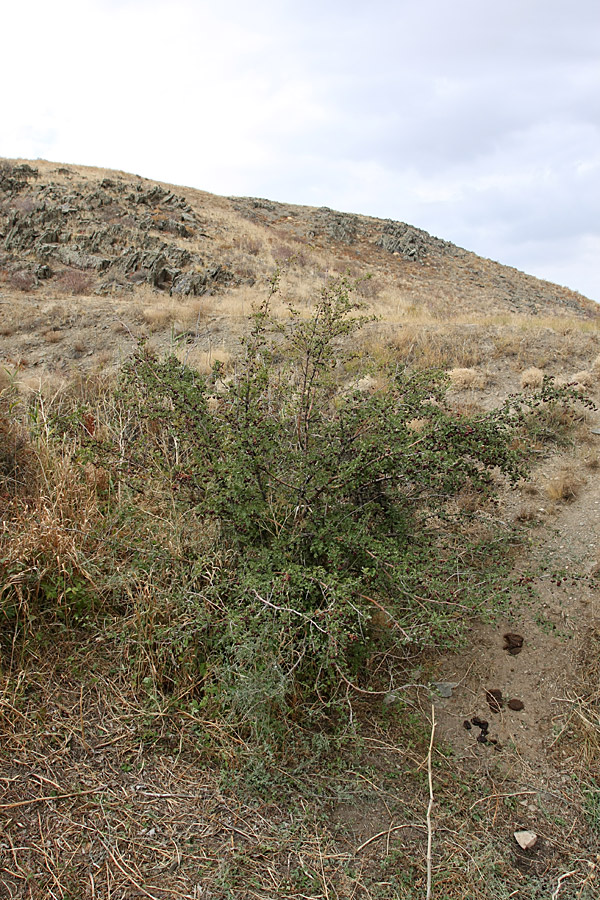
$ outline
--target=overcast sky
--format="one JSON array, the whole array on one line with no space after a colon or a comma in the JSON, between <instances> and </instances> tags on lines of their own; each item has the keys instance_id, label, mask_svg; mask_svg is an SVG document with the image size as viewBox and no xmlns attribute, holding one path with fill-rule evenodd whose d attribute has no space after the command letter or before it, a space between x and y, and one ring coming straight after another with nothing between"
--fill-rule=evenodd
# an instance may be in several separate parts
<instances>
[{"instance_id":1,"label":"overcast sky","mask_svg":"<svg viewBox=\"0 0 600 900\"><path fill-rule=\"evenodd\" d=\"M600 8L598 0L441 0L241 0L22 0L5 4L2 13L0 156L35 158L116 168L156 179L229 195L248 195L403 220L478 253L570 287L600 301Z\"/></svg>"}]
</instances>

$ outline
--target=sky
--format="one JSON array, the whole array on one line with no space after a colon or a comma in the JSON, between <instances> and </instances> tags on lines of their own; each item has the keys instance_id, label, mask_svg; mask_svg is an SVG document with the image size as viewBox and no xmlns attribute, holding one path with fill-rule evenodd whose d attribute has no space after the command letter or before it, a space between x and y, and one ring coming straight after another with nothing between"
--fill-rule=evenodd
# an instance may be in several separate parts
<instances>
[{"instance_id":1,"label":"sky","mask_svg":"<svg viewBox=\"0 0 600 900\"><path fill-rule=\"evenodd\" d=\"M154 179L227 195L257 196L404 221L475 252L578 291L600 302L600 3L596 0L465 0L212 0L22 0L5 5L2 15L0 157L49 160L119 169Z\"/></svg>"}]
</instances>

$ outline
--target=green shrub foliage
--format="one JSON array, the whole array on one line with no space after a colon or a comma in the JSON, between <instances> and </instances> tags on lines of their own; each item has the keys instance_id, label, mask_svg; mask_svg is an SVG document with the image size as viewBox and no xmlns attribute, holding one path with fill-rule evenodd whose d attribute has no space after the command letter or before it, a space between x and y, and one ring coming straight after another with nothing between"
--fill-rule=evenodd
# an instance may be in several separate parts
<instances>
[{"instance_id":1,"label":"green shrub foliage","mask_svg":"<svg viewBox=\"0 0 600 900\"><path fill-rule=\"evenodd\" d=\"M494 597L502 548L497 535L484 543L466 540L456 522L457 496L468 490L481 503L488 502L501 478L518 479L523 458L521 437L532 409L564 402L565 396L546 383L538 395L511 398L497 411L469 416L454 413L445 401L446 379L441 373L411 372L401 366L379 379L385 387L364 391L357 381L349 387L343 359L363 321L344 280L324 289L308 319L292 308L285 324L273 321L267 300L253 317L251 330L233 376L225 377L219 365L205 378L173 357L160 361L142 347L126 368L123 389L140 414L128 459L128 477L140 491L153 468L170 477L179 505L204 521L226 561L184 600L196 610L194 649L186 639L187 671L191 651L197 659L202 704L226 703L232 712L262 723L293 709L299 698L312 700L314 708L323 708L343 692L368 684L369 664L384 635L397 646L425 647L459 631L462 617Z\"/></svg>"}]
</instances>

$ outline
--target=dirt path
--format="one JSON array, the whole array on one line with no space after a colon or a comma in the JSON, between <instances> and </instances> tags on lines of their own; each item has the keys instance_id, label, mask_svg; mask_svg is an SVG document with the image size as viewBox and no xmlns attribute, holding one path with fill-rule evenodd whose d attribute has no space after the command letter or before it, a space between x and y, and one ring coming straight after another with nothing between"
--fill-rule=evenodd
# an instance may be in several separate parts
<instances>
[{"instance_id":1,"label":"dirt path","mask_svg":"<svg viewBox=\"0 0 600 900\"><path fill-rule=\"evenodd\" d=\"M589 436L590 442L569 454L551 459L535 473L533 502L543 523L533 529L531 550L522 563L522 570L539 573L531 580L532 600L514 598L509 613L494 625L476 625L471 631L465 652L444 659L437 676L442 681L457 683L450 698L438 701L439 736L450 744L460 759L473 761L474 769L496 767L530 787L542 787L566 777L569 764L569 751L558 738L568 726L567 719L580 677L580 653L587 636L600 620L600 594L597 581L590 576L600 560L600 471L590 466L600 447L600 437ZM549 501L546 487L566 466L580 486L572 502ZM509 651L504 635L509 633L522 636L524 644L516 653ZM470 721L475 717L490 723L487 734L479 727ZM501 691L502 699L499 709L489 691ZM522 701L522 710L511 710L507 702L513 700ZM512 498L512 514L519 499Z\"/></svg>"}]
</instances>

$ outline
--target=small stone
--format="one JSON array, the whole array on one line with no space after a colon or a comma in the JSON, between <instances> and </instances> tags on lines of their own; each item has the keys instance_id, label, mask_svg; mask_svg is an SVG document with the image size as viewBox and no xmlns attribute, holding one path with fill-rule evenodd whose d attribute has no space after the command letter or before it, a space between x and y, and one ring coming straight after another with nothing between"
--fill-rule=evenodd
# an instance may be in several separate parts
<instances>
[{"instance_id":1,"label":"small stone","mask_svg":"<svg viewBox=\"0 0 600 900\"><path fill-rule=\"evenodd\" d=\"M447 682L439 682L437 683L433 683L432 686L438 693L442 698L447 699L452 697L453 688L457 687L457 683Z\"/></svg>"},{"instance_id":2,"label":"small stone","mask_svg":"<svg viewBox=\"0 0 600 900\"><path fill-rule=\"evenodd\" d=\"M514 711L519 711L524 709L524 704L522 700L516 699L510 699L507 704L508 708Z\"/></svg>"},{"instance_id":3,"label":"small stone","mask_svg":"<svg viewBox=\"0 0 600 900\"><path fill-rule=\"evenodd\" d=\"M514 837L522 850L530 850L535 846L538 840L537 834L531 831L525 830L514 832Z\"/></svg>"}]
</instances>

